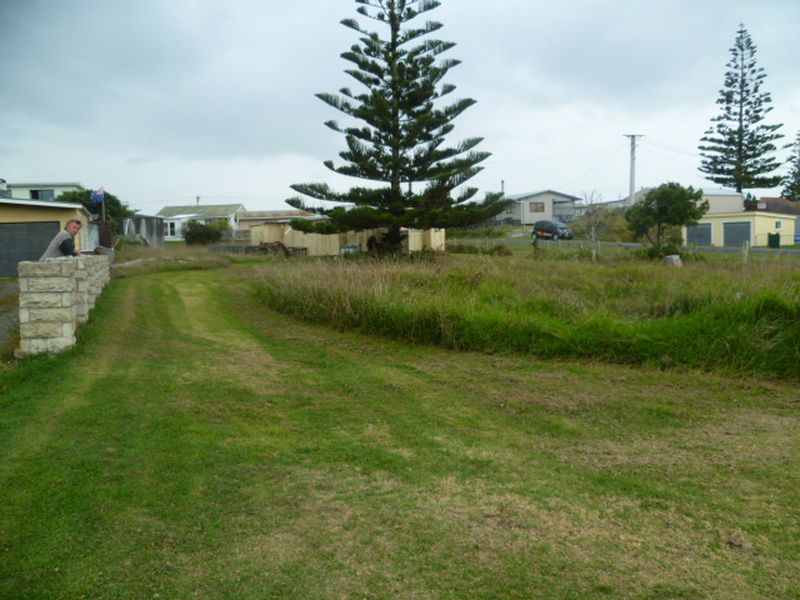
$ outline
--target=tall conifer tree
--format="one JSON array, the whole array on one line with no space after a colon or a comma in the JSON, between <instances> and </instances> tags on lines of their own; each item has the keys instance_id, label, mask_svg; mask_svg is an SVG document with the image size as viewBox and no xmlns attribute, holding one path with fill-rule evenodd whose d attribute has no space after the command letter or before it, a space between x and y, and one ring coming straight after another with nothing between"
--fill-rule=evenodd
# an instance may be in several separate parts
<instances>
[{"instance_id":1,"label":"tall conifer tree","mask_svg":"<svg viewBox=\"0 0 800 600\"><path fill-rule=\"evenodd\" d=\"M789 162L790 168L790 172L783 181L784 185L782 189L782 197L795 201L800 201L800 132L798 132L795 142L791 145L792 149L792 155Z\"/></svg>"},{"instance_id":2,"label":"tall conifer tree","mask_svg":"<svg viewBox=\"0 0 800 600\"><path fill-rule=\"evenodd\" d=\"M438 0L356 0L358 13L375 23L380 31L369 31L354 19L344 19L341 24L359 34L359 42L341 56L354 67L344 71L364 87L356 92L345 86L337 94L319 93L317 97L361 124L357 126L341 126L335 121L325 122L326 127L344 135L347 149L338 154L345 164L337 166L330 160L323 164L336 173L381 183L376 187L355 187L344 193L337 193L326 184L297 184L290 186L296 191L313 199L351 204L353 208L337 207L332 209L308 206L298 197L287 200L290 205L329 216L328 222L293 222L296 228L324 233L354 229L387 228L383 241L392 250L400 246L400 227L421 228L463 226L483 221L504 209L507 204L499 194L488 194L481 204L470 200L477 192L477 188L461 186L483 168L477 165L488 157L490 153L473 151L483 138L469 138L452 147L445 147L445 138L454 128L452 121L476 101L462 98L442 107L439 100L454 91L455 86L441 81L460 61L439 58L456 44L427 37L442 27L441 23L430 21L413 26L410 22L441 5Z\"/></svg>"},{"instance_id":3,"label":"tall conifer tree","mask_svg":"<svg viewBox=\"0 0 800 600\"><path fill-rule=\"evenodd\" d=\"M756 47L744 26L740 25L734 45L730 50L731 56L717 102L721 107L721 113L712 119L712 125L705 133L700 146L702 161L699 169L711 181L740 191L747 188L771 188L780 184L781 176L769 174L780 166L780 162L771 155L777 150L774 142L784 136L776 132L783 124L770 125L762 122L771 109L771 94L760 90L766 75L763 68L756 66Z\"/></svg>"}]
</instances>

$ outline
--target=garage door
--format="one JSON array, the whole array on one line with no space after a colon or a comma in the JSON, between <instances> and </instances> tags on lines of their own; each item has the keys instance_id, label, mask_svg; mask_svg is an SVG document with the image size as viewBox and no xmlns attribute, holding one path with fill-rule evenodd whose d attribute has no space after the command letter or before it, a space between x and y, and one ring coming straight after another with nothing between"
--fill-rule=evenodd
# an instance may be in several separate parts
<instances>
[{"instance_id":1,"label":"garage door","mask_svg":"<svg viewBox=\"0 0 800 600\"><path fill-rule=\"evenodd\" d=\"M17 264L22 261L38 260L44 252L52 238L60 231L60 222L31 222L29 223L0 223L0 277L17 276Z\"/></svg>"},{"instance_id":2,"label":"garage door","mask_svg":"<svg viewBox=\"0 0 800 600\"><path fill-rule=\"evenodd\" d=\"M701 246L711 246L711 223L706 224L700 224L687 227L687 245L695 244Z\"/></svg>"},{"instance_id":3,"label":"garage door","mask_svg":"<svg viewBox=\"0 0 800 600\"><path fill-rule=\"evenodd\" d=\"M742 247L745 242L751 242L751 224L748 222L735 222L733 223L723 223L723 244L727 247Z\"/></svg>"}]
</instances>

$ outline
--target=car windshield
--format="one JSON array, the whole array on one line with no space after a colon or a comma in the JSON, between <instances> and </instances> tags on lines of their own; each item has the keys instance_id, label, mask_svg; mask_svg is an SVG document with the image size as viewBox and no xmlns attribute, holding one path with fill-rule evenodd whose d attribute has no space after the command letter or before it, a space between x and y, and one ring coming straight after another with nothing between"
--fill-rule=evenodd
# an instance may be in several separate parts
<instances>
[{"instance_id":1,"label":"car windshield","mask_svg":"<svg viewBox=\"0 0 800 600\"><path fill-rule=\"evenodd\" d=\"M562 228L566 228L567 226L566 224L558 220L553 220L553 223L557 226Z\"/></svg>"}]
</instances>

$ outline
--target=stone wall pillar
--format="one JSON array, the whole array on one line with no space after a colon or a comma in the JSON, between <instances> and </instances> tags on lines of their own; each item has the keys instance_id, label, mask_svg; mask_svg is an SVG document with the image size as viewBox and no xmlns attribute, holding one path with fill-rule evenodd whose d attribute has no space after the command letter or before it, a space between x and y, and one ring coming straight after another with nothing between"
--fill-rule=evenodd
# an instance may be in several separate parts
<instances>
[{"instance_id":1,"label":"stone wall pillar","mask_svg":"<svg viewBox=\"0 0 800 600\"><path fill-rule=\"evenodd\" d=\"M77 281L75 274L77 265L75 259L65 259L43 262L19 262L20 340L20 347L17 354L24 356L35 354L60 352L75 344L76 319L75 300Z\"/></svg>"},{"instance_id":2,"label":"stone wall pillar","mask_svg":"<svg viewBox=\"0 0 800 600\"><path fill-rule=\"evenodd\" d=\"M110 261L108 256L85 255L79 257L50 260L43 262L19 262L20 346L15 354L21 358L31 355L60 352L74 345L77 326L88 321L89 312L94 306L97 298L110 279Z\"/></svg>"}]
</instances>

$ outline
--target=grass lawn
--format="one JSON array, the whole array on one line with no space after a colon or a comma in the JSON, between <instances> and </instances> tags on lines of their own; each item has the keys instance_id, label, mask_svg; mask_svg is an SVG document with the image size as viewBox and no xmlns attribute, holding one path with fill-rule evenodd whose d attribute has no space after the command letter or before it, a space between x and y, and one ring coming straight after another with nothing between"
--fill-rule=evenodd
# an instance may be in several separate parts
<instances>
[{"instance_id":1,"label":"grass lawn","mask_svg":"<svg viewBox=\"0 0 800 600\"><path fill-rule=\"evenodd\" d=\"M460 255L414 260L388 261L359 260L351 261L314 260L276 263L262 270L260 286L264 304L296 318L394 338L464 350L528 354L550 358L589 358L608 362L708 368L736 374L751 373L800 380L800 257L765 256L746 265L721 257L688 263L682 269L668 268L657 262L634 260L632 256L618 255L596 264L577 258L574 248L564 251L550 247L540 253L508 256Z\"/></svg>"},{"instance_id":2,"label":"grass lawn","mask_svg":"<svg viewBox=\"0 0 800 600\"><path fill-rule=\"evenodd\" d=\"M0 373L0 598L793 598L800 593L800 419L796 383L730 377L687 370L673 371L452 351L341 332L296 321L267 310L252 292L252 267L238 264L227 269L150 274L115 280L104 293L76 349L56 358L33 359Z\"/></svg>"}]
</instances>

